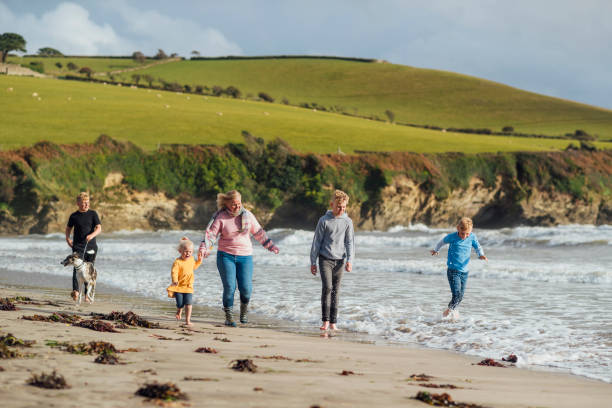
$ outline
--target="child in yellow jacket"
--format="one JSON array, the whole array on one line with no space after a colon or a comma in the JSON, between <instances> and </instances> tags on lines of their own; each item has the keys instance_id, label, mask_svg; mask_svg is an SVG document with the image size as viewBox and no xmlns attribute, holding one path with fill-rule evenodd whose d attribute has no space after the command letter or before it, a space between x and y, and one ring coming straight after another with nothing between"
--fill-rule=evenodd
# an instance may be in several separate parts
<instances>
[{"instance_id":1,"label":"child in yellow jacket","mask_svg":"<svg viewBox=\"0 0 612 408\"><path fill-rule=\"evenodd\" d=\"M201 260L195 260L193 256L193 243L187 237L182 237L177 249L180 255L173 263L171 271L171 277L172 283L167 289L169 297L174 297L176 301L177 311L175 316L178 322L181 320L183 307L185 310L186 326L192 326L191 320L194 276L194 272L201 264Z\"/></svg>"}]
</instances>

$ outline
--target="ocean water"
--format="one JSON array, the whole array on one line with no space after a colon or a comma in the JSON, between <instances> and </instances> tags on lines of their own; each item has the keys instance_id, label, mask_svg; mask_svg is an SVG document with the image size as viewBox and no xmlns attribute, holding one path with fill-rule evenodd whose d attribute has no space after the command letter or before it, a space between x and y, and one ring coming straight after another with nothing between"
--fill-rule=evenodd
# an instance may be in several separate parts
<instances>
[{"instance_id":1,"label":"ocean water","mask_svg":"<svg viewBox=\"0 0 612 408\"><path fill-rule=\"evenodd\" d=\"M360 232L356 234L356 256L353 272L345 273L342 281L339 326L346 332L383 343L411 346L417 345L498 359L513 353L519 357L518 366L539 369L556 369L612 383L612 226L575 225L552 227L522 227L475 231L488 257L488 262L478 260L473 253L465 297L459 309L460 318L442 318L441 314L451 297L446 276L446 246L436 258L429 255L429 249L450 230L418 226L396 227L384 232ZM285 322L291 327L316 328L320 323L320 280L309 272L309 253L313 231L278 229L269 232L281 250L277 256L254 244L254 291L251 304L254 321L258 317ZM164 290L170 283L170 267L177 253L175 248L181 236L187 236L198 244L202 236L200 231L176 231L154 232L131 231L103 234L99 240L100 251L96 265L99 271L99 283L170 303ZM0 237L0 267L15 273L45 273L66 277L68 287L72 272L59 263L69 252L62 234ZM196 272L195 304L217 309L221 308L221 285L212 254Z\"/></svg>"}]
</instances>

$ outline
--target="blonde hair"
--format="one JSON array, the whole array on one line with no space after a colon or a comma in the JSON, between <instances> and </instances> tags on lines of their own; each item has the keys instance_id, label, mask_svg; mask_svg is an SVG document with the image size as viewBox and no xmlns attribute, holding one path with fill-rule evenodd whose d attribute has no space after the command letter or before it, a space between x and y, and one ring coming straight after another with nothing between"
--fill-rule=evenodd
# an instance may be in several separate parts
<instances>
[{"instance_id":1,"label":"blonde hair","mask_svg":"<svg viewBox=\"0 0 612 408\"><path fill-rule=\"evenodd\" d=\"M241 193L236 190L232 190L225 193L218 193L217 196L217 209L221 209L225 207L226 207L226 203L236 198L237 197L241 197Z\"/></svg>"},{"instance_id":2,"label":"blonde hair","mask_svg":"<svg viewBox=\"0 0 612 408\"><path fill-rule=\"evenodd\" d=\"M86 192L81 192L77 195L76 200L77 202L81 202L85 200L89 200L89 194Z\"/></svg>"},{"instance_id":3,"label":"blonde hair","mask_svg":"<svg viewBox=\"0 0 612 408\"><path fill-rule=\"evenodd\" d=\"M344 202L348 204L349 198L348 194L340 190L335 190L334 194L331 201L332 203L335 202Z\"/></svg>"},{"instance_id":4,"label":"blonde hair","mask_svg":"<svg viewBox=\"0 0 612 408\"><path fill-rule=\"evenodd\" d=\"M466 217L462 217L459 221L457 225L457 229L458 228L461 230L468 230L473 228L473 222L471 218Z\"/></svg>"},{"instance_id":5,"label":"blonde hair","mask_svg":"<svg viewBox=\"0 0 612 408\"><path fill-rule=\"evenodd\" d=\"M186 237L182 237L177 248L177 249L179 252L183 252L185 250L189 249L193 250L194 245L193 242Z\"/></svg>"}]
</instances>

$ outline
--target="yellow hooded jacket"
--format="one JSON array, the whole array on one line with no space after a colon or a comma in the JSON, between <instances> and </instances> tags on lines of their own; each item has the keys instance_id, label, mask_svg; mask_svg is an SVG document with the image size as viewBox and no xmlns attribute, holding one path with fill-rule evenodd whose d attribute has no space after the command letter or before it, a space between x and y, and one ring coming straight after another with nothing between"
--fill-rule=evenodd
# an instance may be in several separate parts
<instances>
[{"instance_id":1,"label":"yellow hooded jacket","mask_svg":"<svg viewBox=\"0 0 612 408\"><path fill-rule=\"evenodd\" d=\"M179 282L176 286L171 285L167 289L169 297L174 297L174 292L185 293L193 293L194 274L194 270L198 268L201 264L200 260L196 261L193 256L184 260L179 257L173 263L171 271L171 276L172 282Z\"/></svg>"}]
</instances>

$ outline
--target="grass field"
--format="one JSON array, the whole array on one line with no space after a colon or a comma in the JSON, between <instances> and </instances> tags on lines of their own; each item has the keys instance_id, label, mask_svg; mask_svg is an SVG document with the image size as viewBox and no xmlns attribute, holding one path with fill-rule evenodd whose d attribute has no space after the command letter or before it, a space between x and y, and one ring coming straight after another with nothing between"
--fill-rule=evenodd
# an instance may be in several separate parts
<instances>
[{"instance_id":1,"label":"grass field","mask_svg":"<svg viewBox=\"0 0 612 408\"><path fill-rule=\"evenodd\" d=\"M342 106L349 113L365 116L375 115L386 120L385 110L392 110L397 122L460 128L487 128L499 132L503 126L513 126L516 132L561 135L581 129L605 139L612 139L612 111L528 92L497 83L455 73L384 63L372 63L327 59L290 59L219 60L181 61L149 68L138 72L182 84L226 87L232 85L241 90L243 95L267 92L279 102L286 97L292 105L315 102L327 106Z\"/></svg>"},{"instance_id":2,"label":"grass field","mask_svg":"<svg viewBox=\"0 0 612 408\"><path fill-rule=\"evenodd\" d=\"M125 58L97 58L75 57L17 57L11 56L7 58L7 63L22 64L27 66L32 62L42 62L44 66L45 74L54 75L63 75L70 74L79 75L78 70L74 71L68 70L66 66L71 61L80 68L85 67L89 67L96 73L104 73L114 71L140 67L151 63L158 60L148 59L142 63L135 62L134 60ZM125 73L121 75L127 80L130 78L132 73ZM55 64L59 62L62 64L62 69L58 68Z\"/></svg>"},{"instance_id":3,"label":"grass field","mask_svg":"<svg viewBox=\"0 0 612 408\"><path fill-rule=\"evenodd\" d=\"M563 140L456 134L408 127L276 104L199 96L63 80L0 76L0 110L3 120L0 129L0 148L4 150L29 145L44 140L61 143L90 142L103 133L120 140L128 140L147 149L155 149L158 143L219 144L242 141L241 131L246 130L267 140L279 137L287 141L298 151L325 153L337 152L338 147L347 154L356 150L385 151L442 152L455 151L470 153L478 152L555 150L565 148L570 141ZM612 148L612 143L597 142L599 148Z\"/></svg>"}]
</instances>

